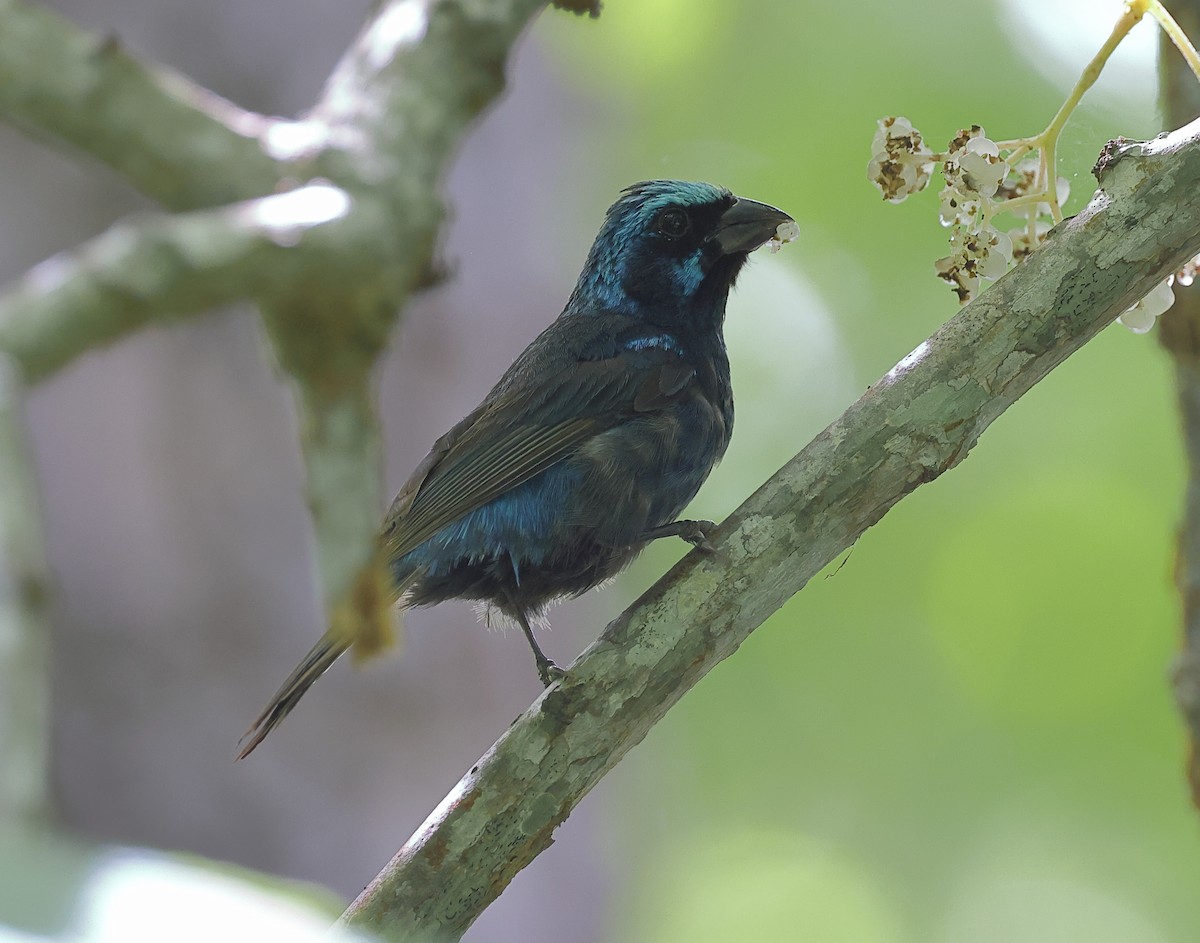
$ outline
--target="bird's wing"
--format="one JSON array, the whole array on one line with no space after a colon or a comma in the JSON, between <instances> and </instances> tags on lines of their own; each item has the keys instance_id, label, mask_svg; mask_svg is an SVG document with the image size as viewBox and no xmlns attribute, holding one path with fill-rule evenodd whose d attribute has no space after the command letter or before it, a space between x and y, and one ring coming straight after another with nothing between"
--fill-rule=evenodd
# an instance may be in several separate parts
<instances>
[{"instance_id":1,"label":"bird's wing","mask_svg":"<svg viewBox=\"0 0 1200 943\"><path fill-rule=\"evenodd\" d=\"M640 413L654 412L678 398L696 372L675 353L657 350L620 351L620 355L594 360L572 360L552 372L525 372L532 382L502 383L489 399L438 441L398 495L386 519L381 536L387 556L394 560L412 550L445 526L535 476L557 462L588 439Z\"/></svg>"}]
</instances>

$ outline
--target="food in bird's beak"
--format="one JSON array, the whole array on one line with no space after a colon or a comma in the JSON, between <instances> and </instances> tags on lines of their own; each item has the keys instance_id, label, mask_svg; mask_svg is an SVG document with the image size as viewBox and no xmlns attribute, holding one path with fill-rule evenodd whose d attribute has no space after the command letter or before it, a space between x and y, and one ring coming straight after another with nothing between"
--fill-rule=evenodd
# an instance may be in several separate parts
<instances>
[{"instance_id":1,"label":"food in bird's beak","mask_svg":"<svg viewBox=\"0 0 1200 943\"><path fill-rule=\"evenodd\" d=\"M769 239L767 244L769 251L773 253L779 251L783 244L796 240L799 236L800 232L798 224L793 220L789 219L779 224L774 235Z\"/></svg>"}]
</instances>

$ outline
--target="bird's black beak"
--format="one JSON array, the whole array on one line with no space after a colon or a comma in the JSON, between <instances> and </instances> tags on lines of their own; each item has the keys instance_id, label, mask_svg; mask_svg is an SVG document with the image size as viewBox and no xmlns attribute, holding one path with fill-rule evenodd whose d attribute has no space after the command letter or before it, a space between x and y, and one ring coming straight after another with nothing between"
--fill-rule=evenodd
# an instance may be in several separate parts
<instances>
[{"instance_id":1,"label":"bird's black beak","mask_svg":"<svg viewBox=\"0 0 1200 943\"><path fill-rule=\"evenodd\" d=\"M799 230L793 219L781 210L763 203L738 197L735 203L721 215L712 237L724 255L742 252L749 252L774 239L781 243L790 241L798 235Z\"/></svg>"}]
</instances>

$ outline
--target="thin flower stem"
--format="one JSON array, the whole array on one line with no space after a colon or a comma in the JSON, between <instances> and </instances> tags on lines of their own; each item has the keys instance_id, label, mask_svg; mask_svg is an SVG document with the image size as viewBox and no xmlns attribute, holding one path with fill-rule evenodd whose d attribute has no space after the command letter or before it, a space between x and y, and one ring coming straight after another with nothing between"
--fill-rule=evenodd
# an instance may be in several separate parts
<instances>
[{"instance_id":1,"label":"thin flower stem","mask_svg":"<svg viewBox=\"0 0 1200 943\"><path fill-rule=\"evenodd\" d=\"M1109 37L1099 51L1084 70L1069 96L1047 127L1038 137L1044 142L1048 139L1056 140L1074 110L1083 96L1097 80L1109 58L1130 31L1141 19L1145 11L1143 6L1149 0L1135 0L1127 5L1126 9L1115 25Z\"/></svg>"},{"instance_id":2,"label":"thin flower stem","mask_svg":"<svg viewBox=\"0 0 1200 943\"><path fill-rule=\"evenodd\" d=\"M1044 131L1029 141L1031 147L1040 146L1041 152L1039 164L1038 182L1043 186L1049 196L1048 202L1055 225L1061 223L1064 217L1057 196L1057 187L1051 188L1056 176L1056 145L1062 130L1082 98L1098 78L1111 55L1145 13L1147 3L1154 3L1158 0L1134 0L1129 3L1104 44L1086 67L1066 100Z\"/></svg>"},{"instance_id":3,"label":"thin flower stem","mask_svg":"<svg viewBox=\"0 0 1200 943\"><path fill-rule=\"evenodd\" d=\"M1030 192L1021 196L1005 200L996 206L999 212L1008 212L1031 205L1050 202L1051 197L1047 190L1039 190L1034 192Z\"/></svg>"},{"instance_id":4,"label":"thin flower stem","mask_svg":"<svg viewBox=\"0 0 1200 943\"><path fill-rule=\"evenodd\" d=\"M1141 7L1155 19L1160 27L1168 36L1181 54L1196 77L1200 81L1200 56L1188 37L1159 0L1139 0L1136 6Z\"/></svg>"},{"instance_id":5,"label":"thin flower stem","mask_svg":"<svg viewBox=\"0 0 1200 943\"><path fill-rule=\"evenodd\" d=\"M1016 162L1037 147L1038 138L1030 138L997 142L997 148L1002 151L1007 150L1012 151L1005 159L1010 167L1015 166Z\"/></svg>"},{"instance_id":6,"label":"thin flower stem","mask_svg":"<svg viewBox=\"0 0 1200 943\"><path fill-rule=\"evenodd\" d=\"M1055 226L1063 221L1064 215L1058 200L1056 182L1056 148L1058 135L1057 131L1053 136L1048 136L1042 147L1037 180L1042 190L1049 196L1048 203Z\"/></svg>"},{"instance_id":7,"label":"thin flower stem","mask_svg":"<svg viewBox=\"0 0 1200 943\"><path fill-rule=\"evenodd\" d=\"M1062 130L1083 96L1097 80L1111 55L1136 24L1149 12L1179 50L1196 76L1200 80L1200 56L1188 38L1159 0L1130 0L1106 42L1084 70L1068 97L1044 131L1034 137L997 143L1000 149L1012 149L1005 161L1011 166L1035 148L1041 150L1037 182L1048 198L1037 202L1047 202L1056 225L1064 216L1057 197L1057 187L1053 185L1056 178L1056 145ZM1010 206L1035 200L1010 201Z\"/></svg>"},{"instance_id":8,"label":"thin flower stem","mask_svg":"<svg viewBox=\"0 0 1200 943\"><path fill-rule=\"evenodd\" d=\"M1200 80L1200 56L1188 38L1159 0L1130 0L1107 40L1085 69L1068 97L1045 130L1034 138L1011 143L1018 145L1008 159L1010 164L1033 148L1040 147L1041 155L1038 178L1050 196L1048 201L1055 223L1062 222L1063 216L1057 196L1057 188L1052 186L1056 176L1056 145L1062 130L1083 96L1097 80L1111 55L1137 23L1149 12L1179 50L1196 76Z\"/></svg>"}]
</instances>

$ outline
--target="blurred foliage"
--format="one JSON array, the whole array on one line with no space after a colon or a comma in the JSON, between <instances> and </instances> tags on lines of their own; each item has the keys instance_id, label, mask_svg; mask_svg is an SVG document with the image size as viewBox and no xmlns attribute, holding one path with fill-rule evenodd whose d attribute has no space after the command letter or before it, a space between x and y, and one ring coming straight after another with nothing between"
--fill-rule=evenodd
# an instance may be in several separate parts
<instances>
[{"instance_id":1,"label":"blurred foliage","mask_svg":"<svg viewBox=\"0 0 1200 943\"><path fill-rule=\"evenodd\" d=\"M231 935L237 939L287 939L295 943L348 940L352 935L329 930L344 905L332 892L311 884L285 880L248 869L187 854L170 854L142 848L114 846L99 848L63 834L0 825L0 871L5 878L0 887L0 943L34 943L56 939L93 943L147 943L168 938L177 943L197 943Z\"/></svg>"},{"instance_id":2,"label":"blurred foliage","mask_svg":"<svg viewBox=\"0 0 1200 943\"><path fill-rule=\"evenodd\" d=\"M1112 327L1046 380L991 428L962 466L903 502L675 709L650 739L656 766L636 752L618 816L626 828L612 853L625 862L624 904L615 909L609 938L645 943L739 939L847 941L1179 941L1195 939L1200 920L1198 824L1182 776L1184 744L1166 680L1179 629L1171 584L1173 532L1183 481L1169 364L1154 342ZM655 175L709 179L789 210L802 225L801 242L749 269L730 307L729 334L740 421L730 453L695 507L698 517L726 513L868 385L956 311L956 301L931 270L946 245L931 191L899 207L883 204L864 176L876 118L903 113L939 148L958 128L979 122L997 139L1041 131L1121 10L1119 2L786 4L643 0L610 4L588 30L560 17L544 17L536 31L564 76L606 116L579 153L596 218L621 184ZM1155 134L1152 28L1144 23L1069 125L1060 153L1076 211L1093 190L1090 163L1108 137ZM674 551L656 546L624 585L629 594L661 573Z\"/></svg>"}]
</instances>

